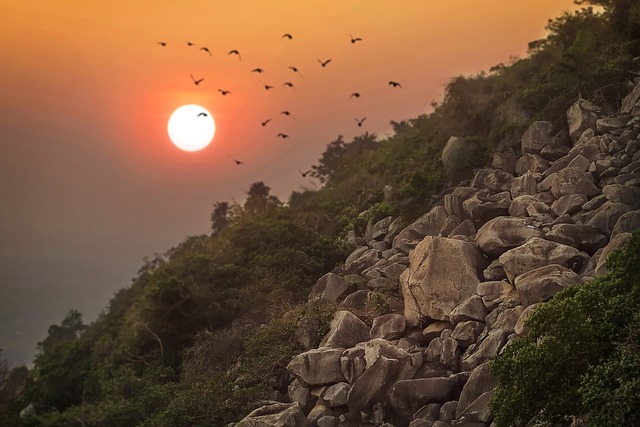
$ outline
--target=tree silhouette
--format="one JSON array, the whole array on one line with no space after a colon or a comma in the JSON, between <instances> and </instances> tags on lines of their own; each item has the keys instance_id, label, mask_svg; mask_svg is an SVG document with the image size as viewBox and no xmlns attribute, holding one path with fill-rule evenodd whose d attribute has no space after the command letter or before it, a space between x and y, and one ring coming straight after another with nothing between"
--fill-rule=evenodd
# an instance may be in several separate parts
<instances>
[{"instance_id":1,"label":"tree silhouette","mask_svg":"<svg viewBox=\"0 0 640 427\"><path fill-rule=\"evenodd\" d=\"M270 187L260 181L252 184L247 194L247 198L244 205L245 212L255 213L263 210L270 204L279 205L280 203L277 197L270 195Z\"/></svg>"},{"instance_id":2,"label":"tree silhouette","mask_svg":"<svg viewBox=\"0 0 640 427\"><path fill-rule=\"evenodd\" d=\"M211 215L211 225L213 233L217 233L221 231L226 228L229 223L230 206L228 202L217 202L214 204L214 208Z\"/></svg>"}]
</instances>

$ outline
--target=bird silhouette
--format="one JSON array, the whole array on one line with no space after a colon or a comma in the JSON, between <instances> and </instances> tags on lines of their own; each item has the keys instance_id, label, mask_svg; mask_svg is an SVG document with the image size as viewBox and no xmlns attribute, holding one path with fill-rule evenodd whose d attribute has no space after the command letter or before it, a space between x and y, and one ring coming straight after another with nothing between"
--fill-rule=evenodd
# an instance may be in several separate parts
<instances>
[{"instance_id":1,"label":"bird silhouette","mask_svg":"<svg viewBox=\"0 0 640 427\"><path fill-rule=\"evenodd\" d=\"M358 98L362 95L359 94L361 93L356 92L352 93L350 97L353 97Z\"/></svg>"},{"instance_id":2,"label":"bird silhouette","mask_svg":"<svg viewBox=\"0 0 640 427\"><path fill-rule=\"evenodd\" d=\"M295 87L294 86L291 82L287 82L283 83L283 86L287 86L291 88Z\"/></svg>"},{"instance_id":3,"label":"bird silhouette","mask_svg":"<svg viewBox=\"0 0 640 427\"><path fill-rule=\"evenodd\" d=\"M282 133L278 133L277 137L284 139L288 138L289 136L286 134Z\"/></svg>"},{"instance_id":4,"label":"bird silhouette","mask_svg":"<svg viewBox=\"0 0 640 427\"><path fill-rule=\"evenodd\" d=\"M238 56L241 61L241 56L239 52L239 51L234 49L234 50L229 51L228 53L229 55L234 54L238 55Z\"/></svg>"},{"instance_id":5,"label":"bird silhouette","mask_svg":"<svg viewBox=\"0 0 640 427\"><path fill-rule=\"evenodd\" d=\"M253 72L259 73L259 74L264 72L264 70L260 68L256 68L250 71Z\"/></svg>"},{"instance_id":6,"label":"bird silhouette","mask_svg":"<svg viewBox=\"0 0 640 427\"><path fill-rule=\"evenodd\" d=\"M268 90L273 89L273 86L265 84L264 86L265 90Z\"/></svg>"},{"instance_id":7,"label":"bird silhouette","mask_svg":"<svg viewBox=\"0 0 640 427\"><path fill-rule=\"evenodd\" d=\"M292 117L293 119L293 115L288 111L282 111L280 114L284 115L288 117Z\"/></svg>"},{"instance_id":8,"label":"bird silhouette","mask_svg":"<svg viewBox=\"0 0 640 427\"><path fill-rule=\"evenodd\" d=\"M354 44L359 41L362 41L362 38L356 37L355 39L351 34L350 36L352 45L353 44Z\"/></svg>"},{"instance_id":9,"label":"bird silhouette","mask_svg":"<svg viewBox=\"0 0 640 427\"><path fill-rule=\"evenodd\" d=\"M389 83L388 84L393 87L400 87L400 88L402 87L400 83L395 81L389 81Z\"/></svg>"},{"instance_id":10,"label":"bird silhouette","mask_svg":"<svg viewBox=\"0 0 640 427\"><path fill-rule=\"evenodd\" d=\"M310 170L303 172L299 170L299 171L303 178L307 176L308 174L312 172L312 170Z\"/></svg>"},{"instance_id":11,"label":"bird silhouette","mask_svg":"<svg viewBox=\"0 0 640 427\"><path fill-rule=\"evenodd\" d=\"M286 32L283 36L282 34L282 38L286 38L290 40L293 38L291 34L287 33Z\"/></svg>"},{"instance_id":12,"label":"bird silhouette","mask_svg":"<svg viewBox=\"0 0 640 427\"><path fill-rule=\"evenodd\" d=\"M298 73L302 78L302 75L297 67L291 66L288 67L288 68L295 72L296 73Z\"/></svg>"},{"instance_id":13,"label":"bird silhouette","mask_svg":"<svg viewBox=\"0 0 640 427\"><path fill-rule=\"evenodd\" d=\"M203 112L200 112L197 116L197 117L204 116L202 117L206 117L208 116L207 113Z\"/></svg>"},{"instance_id":14,"label":"bird silhouette","mask_svg":"<svg viewBox=\"0 0 640 427\"><path fill-rule=\"evenodd\" d=\"M227 90L219 89L217 90L224 96L225 96L229 94L231 94L231 92Z\"/></svg>"},{"instance_id":15,"label":"bird silhouette","mask_svg":"<svg viewBox=\"0 0 640 427\"><path fill-rule=\"evenodd\" d=\"M321 65L323 68L327 66L326 65L332 61L332 59L329 59L325 61L322 61L318 59L318 61Z\"/></svg>"},{"instance_id":16,"label":"bird silhouette","mask_svg":"<svg viewBox=\"0 0 640 427\"><path fill-rule=\"evenodd\" d=\"M242 165L245 163L239 160L235 159L234 160L237 166L238 165Z\"/></svg>"},{"instance_id":17,"label":"bird silhouette","mask_svg":"<svg viewBox=\"0 0 640 427\"><path fill-rule=\"evenodd\" d=\"M191 42L188 41L186 42L188 46L192 46L195 45Z\"/></svg>"},{"instance_id":18,"label":"bird silhouette","mask_svg":"<svg viewBox=\"0 0 640 427\"><path fill-rule=\"evenodd\" d=\"M360 120L356 118L355 119L356 122L358 127L362 127L362 123L366 120L366 117L365 117L361 119Z\"/></svg>"},{"instance_id":19,"label":"bird silhouette","mask_svg":"<svg viewBox=\"0 0 640 427\"><path fill-rule=\"evenodd\" d=\"M199 85L204 79L205 78L201 78L197 80L194 78L192 74L191 73L191 77L194 82L195 85Z\"/></svg>"},{"instance_id":20,"label":"bird silhouette","mask_svg":"<svg viewBox=\"0 0 640 427\"><path fill-rule=\"evenodd\" d=\"M264 128L272 119L268 119L266 120L261 122L261 124Z\"/></svg>"},{"instance_id":21,"label":"bird silhouette","mask_svg":"<svg viewBox=\"0 0 640 427\"><path fill-rule=\"evenodd\" d=\"M201 47L200 50L204 51L210 55L211 57L212 55L212 54L208 48L206 47Z\"/></svg>"},{"instance_id":22,"label":"bird silhouette","mask_svg":"<svg viewBox=\"0 0 640 427\"><path fill-rule=\"evenodd\" d=\"M159 45L163 46L163 47L167 45L167 43L165 42L158 42Z\"/></svg>"}]
</instances>

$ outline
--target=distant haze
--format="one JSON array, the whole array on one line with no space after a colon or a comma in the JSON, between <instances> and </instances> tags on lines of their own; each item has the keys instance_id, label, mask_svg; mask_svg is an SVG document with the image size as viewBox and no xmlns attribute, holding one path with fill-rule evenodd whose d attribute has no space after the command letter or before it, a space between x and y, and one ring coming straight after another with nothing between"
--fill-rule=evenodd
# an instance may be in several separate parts
<instances>
[{"instance_id":1,"label":"distant haze","mask_svg":"<svg viewBox=\"0 0 640 427\"><path fill-rule=\"evenodd\" d=\"M318 160L326 145L342 133L347 140L365 131L387 136L390 120L400 121L431 111L430 102L441 97L447 81L456 75L475 73L526 52L527 42L544 37L546 20L574 7L572 0L461 0L277 1L242 0L230 2L195 0L179 3L170 0L95 2L72 0L31 2L5 1L0 6L0 223L0 348L13 364L28 363L51 323L59 323L69 309L76 308L91 322L116 291L130 283L145 256L164 252L190 235L207 232L213 202L241 200L252 182L263 181L284 201L293 190L316 185L312 179L303 179L297 170L306 170ZM185 153L170 144L166 131L167 118L178 106L190 103L202 104L215 117L217 129L213 143L200 153ZM368 117L362 128L357 128L354 117ZM206 79L195 87L190 73ZM249 71L258 66L266 70L261 76ZM286 141L276 137L278 131L291 135ZM324 69L316 60L333 59ZM389 87L389 80L401 82L402 88ZM278 115L283 110L291 111L295 118ZM236 48L243 58L226 54ZM290 70L289 66L299 67L302 77ZM229 90L231 94L223 97L217 89ZM273 85L275 89L265 92L263 84ZM364 39L351 44L350 35ZM352 92L360 92L361 98L349 98ZM285 80L294 83L294 88L283 86ZM265 128L259 122L273 118ZM212 56L199 49L207 46ZM292 40L280 37L291 32Z\"/></svg>"}]
</instances>

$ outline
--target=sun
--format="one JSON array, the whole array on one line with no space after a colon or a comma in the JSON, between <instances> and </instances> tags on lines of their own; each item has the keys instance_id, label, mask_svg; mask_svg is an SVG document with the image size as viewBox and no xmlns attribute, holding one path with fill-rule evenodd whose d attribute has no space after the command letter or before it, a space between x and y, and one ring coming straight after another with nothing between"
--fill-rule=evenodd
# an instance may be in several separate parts
<instances>
[{"instance_id":1,"label":"sun","mask_svg":"<svg viewBox=\"0 0 640 427\"><path fill-rule=\"evenodd\" d=\"M182 150L191 152L198 151L209 145L213 138L215 133L215 123L212 116L205 108L192 104L188 104L180 107L173 112L168 122L168 131L169 137L175 146Z\"/></svg>"}]
</instances>

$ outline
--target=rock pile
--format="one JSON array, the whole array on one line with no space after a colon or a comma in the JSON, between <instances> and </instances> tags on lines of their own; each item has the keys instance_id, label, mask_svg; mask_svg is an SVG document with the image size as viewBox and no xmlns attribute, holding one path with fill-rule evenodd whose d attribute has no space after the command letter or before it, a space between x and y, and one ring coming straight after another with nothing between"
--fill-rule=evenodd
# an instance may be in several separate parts
<instances>
[{"instance_id":1,"label":"rock pile","mask_svg":"<svg viewBox=\"0 0 640 427\"><path fill-rule=\"evenodd\" d=\"M468 187L457 187L437 206L403 230L399 219L390 217L369 225L363 239L350 235L351 242L358 245L339 270L320 278L308 299L322 298L340 302L343 308L335 314L331 328L320 347L295 356L288 365L292 381L282 391L285 402L262 406L240 422L237 426L316 426L323 427L373 425L422 427L489 426L493 420L488 406L495 384L488 365L507 343L526 332L525 320L537 305L545 302L566 286L576 286L606 272L607 256L640 227L640 85L624 101L620 115L605 118L597 106L580 99L567 112L567 129L553 135L551 122L534 122L522 137L522 156L518 159L496 152L492 168L479 170ZM355 315L377 290L396 292L401 302L393 313L373 318L370 326ZM354 283L354 275L359 278L360 291Z\"/></svg>"}]
</instances>

